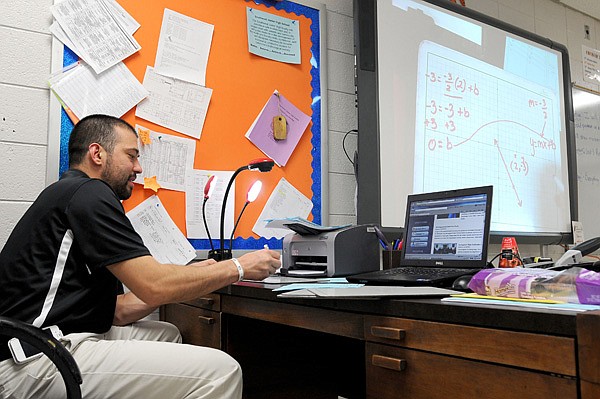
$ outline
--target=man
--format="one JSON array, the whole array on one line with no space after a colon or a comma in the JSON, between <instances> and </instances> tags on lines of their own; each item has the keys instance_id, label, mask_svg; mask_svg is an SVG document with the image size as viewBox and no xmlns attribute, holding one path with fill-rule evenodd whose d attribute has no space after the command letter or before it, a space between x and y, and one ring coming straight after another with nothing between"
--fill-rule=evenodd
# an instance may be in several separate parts
<instances>
[{"instance_id":1,"label":"man","mask_svg":"<svg viewBox=\"0 0 600 399\"><path fill-rule=\"evenodd\" d=\"M70 168L61 179L44 190L16 226L0 254L0 315L15 318L42 327L57 325L64 335L63 341L77 362L83 376L82 393L85 398L241 398L241 371L236 361L223 352L207 348L181 345L179 333L174 326L159 322L138 321L163 304L193 299L235 282L241 278L264 279L280 266L279 253L267 249L245 254L237 260L199 262L188 266L160 264L152 257L125 215L120 201L130 197L136 175L142 171L138 158L137 133L127 122L110 116L92 115L81 120L72 131L69 143ZM19 398L64 398L62 379L46 356L21 364L15 364L7 348L6 339L0 338L0 397ZM122 282L132 291L122 295Z\"/></svg>"}]
</instances>

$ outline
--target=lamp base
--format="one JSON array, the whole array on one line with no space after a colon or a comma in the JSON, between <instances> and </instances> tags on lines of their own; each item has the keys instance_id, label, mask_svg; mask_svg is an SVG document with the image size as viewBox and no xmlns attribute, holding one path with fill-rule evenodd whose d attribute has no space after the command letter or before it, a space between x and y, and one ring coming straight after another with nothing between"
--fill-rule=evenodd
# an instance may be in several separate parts
<instances>
[{"instance_id":1,"label":"lamp base","mask_svg":"<svg viewBox=\"0 0 600 399\"><path fill-rule=\"evenodd\" d=\"M232 254L231 249L216 249L214 250L210 250L208 253L208 258L210 259L214 259L217 261L227 260L233 258Z\"/></svg>"}]
</instances>

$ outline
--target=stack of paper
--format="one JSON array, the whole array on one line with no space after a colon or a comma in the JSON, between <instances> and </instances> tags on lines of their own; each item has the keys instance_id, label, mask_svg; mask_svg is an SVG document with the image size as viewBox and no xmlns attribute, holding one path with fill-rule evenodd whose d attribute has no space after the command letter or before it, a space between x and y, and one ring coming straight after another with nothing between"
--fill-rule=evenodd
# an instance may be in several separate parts
<instances>
[{"instance_id":1,"label":"stack of paper","mask_svg":"<svg viewBox=\"0 0 600 399\"><path fill-rule=\"evenodd\" d=\"M133 37L133 32L140 26L114 0L64 0L50 8L56 21L50 28L51 32L62 42L73 51L99 74L138 51L142 48Z\"/></svg>"},{"instance_id":2,"label":"stack of paper","mask_svg":"<svg viewBox=\"0 0 600 399\"><path fill-rule=\"evenodd\" d=\"M267 238L274 238L280 239L291 232L286 226L272 224L270 226L268 221L285 216L296 216L297 219L304 220L308 217L313 206L311 200L284 178L281 178L277 185L269 197L252 230L259 236Z\"/></svg>"},{"instance_id":3,"label":"stack of paper","mask_svg":"<svg viewBox=\"0 0 600 399\"><path fill-rule=\"evenodd\" d=\"M325 232L336 231L351 225L327 226L322 226L309 221L303 218L297 217L289 217L291 218L273 219L266 219L266 227L271 228L276 228L281 229L286 228L303 235L317 235Z\"/></svg>"},{"instance_id":4,"label":"stack of paper","mask_svg":"<svg viewBox=\"0 0 600 399\"><path fill-rule=\"evenodd\" d=\"M95 74L90 67L80 62L52 76L47 83L66 109L71 111L79 119L92 114L105 114L120 117L145 98L149 94L123 63L119 63L114 67L99 75Z\"/></svg>"},{"instance_id":5,"label":"stack of paper","mask_svg":"<svg viewBox=\"0 0 600 399\"><path fill-rule=\"evenodd\" d=\"M457 291L434 287L414 287L392 286L377 286L345 285L341 284L336 288L310 288L284 292L277 297L286 298L366 298L395 297L443 297L460 293Z\"/></svg>"},{"instance_id":6,"label":"stack of paper","mask_svg":"<svg viewBox=\"0 0 600 399\"><path fill-rule=\"evenodd\" d=\"M600 310L600 305L595 305L568 303L554 300L540 299L529 299L502 297L474 294L476 293L470 293L466 294L459 294L446 298L441 301L462 304L474 304L493 306L521 307L536 308L577 312L592 310Z\"/></svg>"}]
</instances>

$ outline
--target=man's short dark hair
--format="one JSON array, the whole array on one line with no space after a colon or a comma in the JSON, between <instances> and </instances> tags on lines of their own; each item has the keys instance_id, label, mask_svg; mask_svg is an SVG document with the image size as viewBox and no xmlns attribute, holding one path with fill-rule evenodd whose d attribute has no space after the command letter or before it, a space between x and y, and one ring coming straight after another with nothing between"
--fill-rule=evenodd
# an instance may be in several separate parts
<instances>
[{"instance_id":1,"label":"man's short dark hair","mask_svg":"<svg viewBox=\"0 0 600 399\"><path fill-rule=\"evenodd\" d=\"M135 129L127 122L119 118L107 115L101 115L100 114L87 116L79 121L75 126L71 133L68 146L69 160L69 166L79 165L82 161L91 143L99 143L110 155L113 152L117 138L115 130L117 126L130 129L137 136Z\"/></svg>"}]
</instances>

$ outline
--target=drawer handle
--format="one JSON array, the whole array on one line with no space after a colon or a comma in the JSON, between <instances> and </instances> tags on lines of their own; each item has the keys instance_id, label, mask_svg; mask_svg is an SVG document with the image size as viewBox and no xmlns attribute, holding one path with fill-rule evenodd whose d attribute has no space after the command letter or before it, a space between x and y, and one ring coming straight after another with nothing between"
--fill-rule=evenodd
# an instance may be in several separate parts
<instances>
[{"instance_id":1,"label":"drawer handle","mask_svg":"<svg viewBox=\"0 0 600 399\"><path fill-rule=\"evenodd\" d=\"M214 303L214 299L212 298L199 298L198 300L201 304L206 305L213 305Z\"/></svg>"},{"instance_id":2,"label":"drawer handle","mask_svg":"<svg viewBox=\"0 0 600 399\"><path fill-rule=\"evenodd\" d=\"M201 322L206 323L204 324L210 325L215 323L215 318L202 316L198 316L198 320Z\"/></svg>"},{"instance_id":3,"label":"drawer handle","mask_svg":"<svg viewBox=\"0 0 600 399\"><path fill-rule=\"evenodd\" d=\"M406 334L406 330L396 328L380 326L372 326L371 331L372 335L381 338L391 339L400 341L404 339Z\"/></svg>"},{"instance_id":4,"label":"drawer handle","mask_svg":"<svg viewBox=\"0 0 600 399\"><path fill-rule=\"evenodd\" d=\"M378 355L372 355L372 365L396 371L403 371L406 367L407 360L394 358Z\"/></svg>"}]
</instances>

